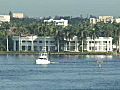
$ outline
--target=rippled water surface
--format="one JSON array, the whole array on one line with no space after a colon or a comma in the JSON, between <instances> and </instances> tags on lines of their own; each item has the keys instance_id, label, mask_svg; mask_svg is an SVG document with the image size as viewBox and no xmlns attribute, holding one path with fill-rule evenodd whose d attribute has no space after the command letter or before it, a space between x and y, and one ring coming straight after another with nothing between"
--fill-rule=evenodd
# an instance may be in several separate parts
<instances>
[{"instance_id":1,"label":"rippled water surface","mask_svg":"<svg viewBox=\"0 0 120 90\"><path fill-rule=\"evenodd\" d=\"M56 90L63 89L61 90L68 89L66 90L75 89L110 89L114 90L116 89L120 89L120 57L116 56L112 56L96 55L89 55L85 56L79 55L63 55L59 56L52 55L54 56L49 56L50 61L55 63L53 63L48 65L36 65L35 62L38 56L36 55L10 55L6 56L0 56L0 90ZM97 62L98 60L102 60L104 62L101 64L101 68L97 67L99 66Z\"/></svg>"}]
</instances>

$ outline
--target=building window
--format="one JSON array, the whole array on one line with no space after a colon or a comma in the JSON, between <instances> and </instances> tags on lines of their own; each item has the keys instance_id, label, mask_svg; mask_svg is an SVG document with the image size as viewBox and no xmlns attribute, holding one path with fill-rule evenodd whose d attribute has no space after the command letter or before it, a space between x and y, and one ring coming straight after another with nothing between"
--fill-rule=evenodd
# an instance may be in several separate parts
<instances>
[{"instance_id":1,"label":"building window","mask_svg":"<svg viewBox=\"0 0 120 90\"><path fill-rule=\"evenodd\" d=\"M38 51L37 48L37 46L34 46L34 51Z\"/></svg>"},{"instance_id":2,"label":"building window","mask_svg":"<svg viewBox=\"0 0 120 90\"><path fill-rule=\"evenodd\" d=\"M55 47L53 46L51 46L50 49L50 51L55 51Z\"/></svg>"},{"instance_id":3,"label":"building window","mask_svg":"<svg viewBox=\"0 0 120 90\"><path fill-rule=\"evenodd\" d=\"M37 43L37 41L32 41L35 43Z\"/></svg>"},{"instance_id":4,"label":"building window","mask_svg":"<svg viewBox=\"0 0 120 90\"><path fill-rule=\"evenodd\" d=\"M31 51L31 46L28 46L28 51Z\"/></svg>"},{"instance_id":5,"label":"building window","mask_svg":"<svg viewBox=\"0 0 120 90\"><path fill-rule=\"evenodd\" d=\"M55 43L55 41L50 41L50 43Z\"/></svg>"},{"instance_id":6,"label":"building window","mask_svg":"<svg viewBox=\"0 0 120 90\"><path fill-rule=\"evenodd\" d=\"M24 43L27 41L22 41Z\"/></svg>"},{"instance_id":7,"label":"building window","mask_svg":"<svg viewBox=\"0 0 120 90\"><path fill-rule=\"evenodd\" d=\"M42 41L39 41L39 43L42 43Z\"/></svg>"},{"instance_id":8,"label":"building window","mask_svg":"<svg viewBox=\"0 0 120 90\"><path fill-rule=\"evenodd\" d=\"M39 46L39 51L42 51L42 46Z\"/></svg>"},{"instance_id":9,"label":"building window","mask_svg":"<svg viewBox=\"0 0 120 90\"><path fill-rule=\"evenodd\" d=\"M25 51L25 46L22 46L22 50Z\"/></svg>"},{"instance_id":10,"label":"building window","mask_svg":"<svg viewBox=\"0 0 120 90\"><path fill-rule=\"evenodd\" d=\"M31 43L31 41L26 41L29 43Z\"/></svg>"},{"instance_id":11,"label":"building window","mask_svg":"<svg viewBox=\"0 0 120 90\"><path fill-rule=\"evenodd\" d=\"M107 41L103 41L103 43L107 43Z\"/></svg>"}]
</instances>

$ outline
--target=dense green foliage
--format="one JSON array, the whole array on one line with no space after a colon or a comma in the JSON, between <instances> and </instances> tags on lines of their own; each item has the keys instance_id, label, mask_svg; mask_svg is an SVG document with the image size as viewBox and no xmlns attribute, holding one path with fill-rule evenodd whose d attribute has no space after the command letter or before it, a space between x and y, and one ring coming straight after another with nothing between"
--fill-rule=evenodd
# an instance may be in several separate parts
<instances>
[{"instance_id":1,"label":"dense green foliage","mask_svg":"<svg viewBox=\"0 0 120 90\"><path fill-rule=\"evenodd\" d=\"M9 38L9 50L12 50L12 42L11 38L13 35L30 34L34 34L40 36L52 36L57 38L55 39L59 39L60 43L60 47L61 46L63 45L63 41L64 37L71 38L75 35L78 36L79 42L80 44L81 42L81 40L85 40L87 36L88 37L94 37L92 38L99 37L113 37L113 44L118 44L120 28L120 24L112 23L106 23L100 22L94 25L90 24L88 18L76 17L78 18L67 17L65 18L64 16L64 19L68 19L69 21L69 26L65 27L57 26L56 27L54 23L50 23L49 26L47 23L43 23L43 20L47 18L42 19L38 19L28 18L18 19L12 18L11 22L9 23L2 23L0 27L0 50L2 51L6 51L6 40L8 36ZM59 17L54 17L57 18L62 19Z\"/></svg>"}]
</instances>

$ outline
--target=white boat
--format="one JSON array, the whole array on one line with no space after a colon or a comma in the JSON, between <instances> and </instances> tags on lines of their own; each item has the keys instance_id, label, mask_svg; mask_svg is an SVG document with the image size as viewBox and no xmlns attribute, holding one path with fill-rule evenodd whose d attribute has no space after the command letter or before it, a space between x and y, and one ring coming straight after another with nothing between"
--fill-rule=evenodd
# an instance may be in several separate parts
<instances>
[{"instance_id":1,"label":"white boat","mask_svg":"<svg viewBox=\"0 0 120 90\"><path fill-rule=\"evenodd\" d=\"M36 61L36 64L50 64L50 60L49 62L47 53L43 53L43 55L42 53Z\"/></svg>"},{"instance_id":2,"label":"white boat","mask_svg":"<svg viewBox=\"0 0 120 90\"><path fill-rule=\"evenodd\" d=\"M42 55L41 53L38 59L36 60L36 64L50 64L50 61L48 59L48 54L46 52L46 38L44 38L44 43L45 41L44 46L42 50L43 51Z\"/></svg>"}]
</instances>

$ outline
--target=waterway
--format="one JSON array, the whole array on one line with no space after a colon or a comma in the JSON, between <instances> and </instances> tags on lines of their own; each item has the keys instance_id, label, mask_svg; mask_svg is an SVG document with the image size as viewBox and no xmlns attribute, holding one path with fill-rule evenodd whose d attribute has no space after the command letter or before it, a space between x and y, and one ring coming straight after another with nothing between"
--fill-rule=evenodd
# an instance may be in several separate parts
<instances>
[{"instance_id":1,"label":"waterway","mask_svg":"<svg viewBox=\"0 0 120 90\"><path fill-rule=\"evenodd\" d=\"M35 60L39 57L36 55L1 55L0 58L0 90L60 90L85 89L89 90L94 89L104 89L113 90L120 89L120 57L118 56L114 56L96 55L55 55L49 56L49 60L53 63L52 64L44 65L39 65L35 64ZM100 61L101 59L102 63L97 63L98 59ZM100 68L98 64L102 64Z\"/></svg>"}]
</instances>

